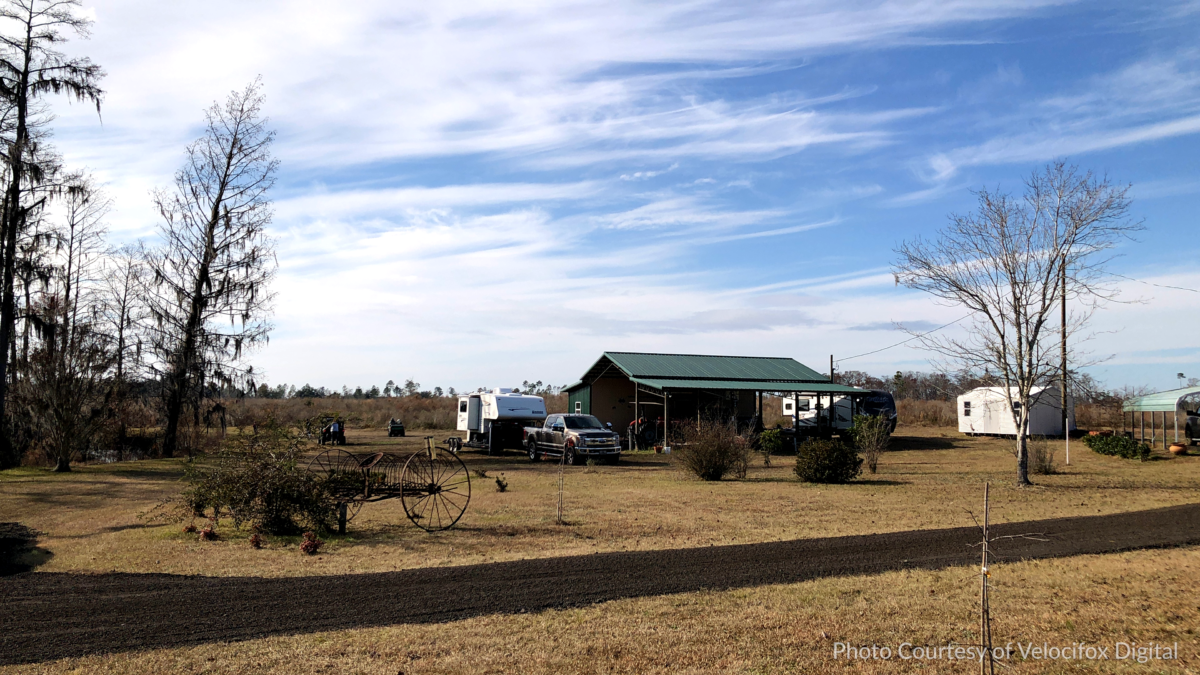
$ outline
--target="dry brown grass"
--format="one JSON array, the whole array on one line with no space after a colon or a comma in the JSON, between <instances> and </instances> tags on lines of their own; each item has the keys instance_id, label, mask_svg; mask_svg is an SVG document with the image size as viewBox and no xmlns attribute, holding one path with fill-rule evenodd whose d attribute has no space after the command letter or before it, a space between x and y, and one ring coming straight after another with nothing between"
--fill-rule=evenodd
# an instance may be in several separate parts
<instances>
[{"instance_id":1,"label":"dry brown grass","mask_svg":"<svg viewBox=\"0 0 1200 675\"><path fill-rule=\"evenodd\" d=\"M720 592L702 592L609 602L587 608L514 615L494 615L444 624L396 626L269 638L244 642L72 659L11 669L13 673L377 673L381 674L552 673L891 673L895 672L968 673L978 670L974 662L833 661L834 642L868 645L974 643L977 639L977 579L970 568L952 568L939 571L907 571ZM1180 660L1139 665L1124 661L1074 663L1026 661L998 671L1028 673L1095 672L1195 673L1199 667L1196 632L1200 617L1193 586L1200 571L1200 549L1195 547L992 565L994 642L1112 645L1115 641L1180 644Z\"/></svg>"},{"instance_id":2,"label":"dry brown grass","mask_svg":"<svg viewBox=\"0 0 1200 675\"><path fill-rule=\"evenodd\" d=\"M940 427L950 427L957 428L958 423L955 402L947 401L900 399L896 401L899 424L907 426Z\"/></svg>"},{"instance_id":3,"label":"dry brown grass","mask_svg":"<svg viewBox=\"0 0 1200 675\"><path fill-rule=\"evenodd\" d=\"M568 471L566 483L566 526L555 525L557 464L533 463L516 454L494 459L470 451L463 454L470 468L506 478L509 491L497 493L493 479L474 480L471 505L458 529L431 535L410 525L396 501L365 505L346 538L331 537L321 556L300 556L294 539L270 538L262 550L250 549L247 534L222 523L222 541L205 543L181 532L183 523L160 524L143 522L137 515L179 490L180 459L81 467L67 475L29 468L0 472L0 520L21 522L44 533L39 545L53 554L40 569L47 571L111 571L282 576L363 572L611 551L674 548L970 525L965 509L977 510L981 483L992 482L993 519L998 522L1128 511L1198 501L1200 457L1190 456L1143 463L1096 455L1079 444L1073 445L1072 464L1057 475L1035 478L1036 488L1013 488L1014 463L1006 440L967 437L947 430L902 427L879 463L879 473L844 486L806 485L795 480L789 458L777 458L772 467L752 466L746 480L703 483L669 465L667 455L641 454L625 458L620 466L576 467ZM416 450L421 438L388 439L383 431L350 431L351 451Z\"/></svg>"}]
</instances>

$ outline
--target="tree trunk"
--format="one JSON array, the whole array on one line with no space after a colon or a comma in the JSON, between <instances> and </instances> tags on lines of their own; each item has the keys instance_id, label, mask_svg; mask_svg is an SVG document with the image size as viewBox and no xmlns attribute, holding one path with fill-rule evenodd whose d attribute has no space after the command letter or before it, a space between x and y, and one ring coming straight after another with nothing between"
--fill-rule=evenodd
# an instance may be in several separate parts
<instances>
[{"instance_id":1,"label":"tree trunk","mask_svg":"<svg viewBox=\"0 0 1200 675\"><path fill-rule=\"evenodd\" d=\"M186 370L180 369L176 372L172 372L170 380L170 387L166 408L167 422L164 434L162 456L168 458L172 458L177 447L179 423L182 411L183 393L186 386Z\"/></svg>"},{"instance_id":2,"label":"tree trunk","mask_svg":"<svg viewBox=\"0 0 1200 675\"><path fill-rule=\"evenodd\" d=\"M69 459L59 456L56 461L56 465L53 472L70 472L71 470Z\"/></svg>"},{"instance_id":3,"label":"tree trunk","mask_svg":"<svg viewBox=\"0 0 1200 675\"><path fill-rule=\"evenodd\" d=\"M14 279L17 237L24 214L21 205L22 182L25 176L25 149L28 142L27 114L28 110L29 77L32 54L33 30L33 12L30 8L22 50L23 64L21 74L11 95L16 108L15 131L7 160L9 172L9 183L6 187L3 212L0 222L0 233L3 237L3 276L1 281L3 292L0 302L0 344L3 348L0 364L0 455L7 456L11 454L12 441L8 426L7 407L9 368L8 345L13 336L15 321Z\"/></svg>"},{"instance_id":4,"label":"tree trunk","mask_svg":"<svg viewBox=\"0 0 1200 675\"><path fill-rule=\"evenodd\" d=\"M1033 485L1029 479L1028 421L1024 412L1018 428L1018 454L1017 487L1023 487Z\"/></svg>"}]
</instances>

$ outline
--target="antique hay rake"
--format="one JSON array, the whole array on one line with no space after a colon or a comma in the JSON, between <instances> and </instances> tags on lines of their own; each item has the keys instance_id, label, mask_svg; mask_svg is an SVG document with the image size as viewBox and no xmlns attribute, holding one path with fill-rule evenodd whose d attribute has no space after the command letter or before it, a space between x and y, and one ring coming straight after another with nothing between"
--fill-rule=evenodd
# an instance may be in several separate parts
<instances>
[{"instance_id":1,"label":"antique hay rake","mask_svg":"<svg viewBox=\"0 0 1200 675\"><path fill-rule=\"evenodd\" d=\"M449 449L435 446L432 437L426 437L426 448L405 457L398 454L382 452L356 455L340 448L322 451L309 463L308 470L322 478L339 503L339 532L344 534L346 523L356 515L365 503L400 498L409 521L429 532L445 530L455 525L465 512L470 499L470 475L463 461Z\"/></svg>"}]
</instances>

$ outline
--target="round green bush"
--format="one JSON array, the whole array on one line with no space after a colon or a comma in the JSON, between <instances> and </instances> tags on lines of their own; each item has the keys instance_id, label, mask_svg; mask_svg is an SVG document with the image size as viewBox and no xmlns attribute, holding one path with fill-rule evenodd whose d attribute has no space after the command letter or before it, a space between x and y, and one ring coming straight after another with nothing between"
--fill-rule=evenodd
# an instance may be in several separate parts
<instances>
[{"instance_id":1,"label":"round green bush","mask_svg":"<svg viewBox=\"0 0 1200 675\"><path fill-rule=\"evenodd\" d=\"M839 440L823 440L811 439L799 445L794 473L803 481L817 483L846 483L860 475L863 461L851 446Z\"/></svg>"}]
</instances>

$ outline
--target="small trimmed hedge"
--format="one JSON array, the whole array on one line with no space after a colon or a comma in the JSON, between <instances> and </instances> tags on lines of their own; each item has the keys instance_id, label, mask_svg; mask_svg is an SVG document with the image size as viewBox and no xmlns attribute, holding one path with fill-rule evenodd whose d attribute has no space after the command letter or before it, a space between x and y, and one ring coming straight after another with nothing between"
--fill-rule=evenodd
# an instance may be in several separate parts
<instances>
[{"instance_id":1,"label":"small trimmed hedge","mask_svg":"<svg viewBox=\"0 0 1200 675\"><path fill-rule=\"evenodd\" d=\"M863 461L852 447L839 440L821 440L813 439L799 444L794 472L802 481L817 483L846 483L860 475Z\"/></svg>"},{"instance_id":2,"label":"small trimmed hedge","mask_svg":"<svg viewBox=\"0 0 1200 675\"><path fill-rule=\"evenodd\" d=\"M1109 455L1129 459L1137 459L1144 461L1150 457L1151 449L1147 444L1136 441L1130 437L1116 435L1108 436L1089 436L1083 437L1083 441L1090 449L1099 454Z\"/></svg>"}]
</instances>

